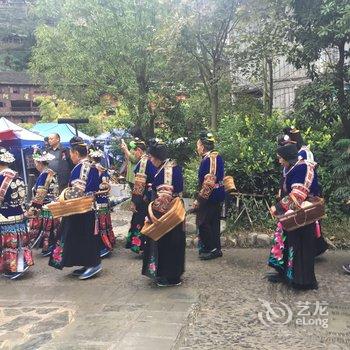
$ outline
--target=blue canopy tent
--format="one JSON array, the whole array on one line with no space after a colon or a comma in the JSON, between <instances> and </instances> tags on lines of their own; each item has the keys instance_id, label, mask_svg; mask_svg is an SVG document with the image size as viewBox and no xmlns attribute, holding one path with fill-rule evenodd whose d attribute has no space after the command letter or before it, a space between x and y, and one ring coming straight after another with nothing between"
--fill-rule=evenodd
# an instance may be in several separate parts
<instances>
[{"instance_id":1,"label":"blue canopy tent","mask_svg":"<svg viewBox=\"0 0 350 350\"><path fill-rule=\"evenodd\" d=\"M68 148L69 142L72 137L76 135L74 127L69 124L47 123L37 123L33 128L32 126L31 131L38 133L45 137L51 134L56 133L60 135L61 140L61 144ZM78 136L82 137L85 142L90 143L92 142L93 138L87 135L82 132L78 131Z\"/></svg>"},{"instance_id":2,"label":"blue canopy tent","mask_svg":"<svg viewBox=\"0 0 350 350\"><path fill-rule=\"evenodd\" d=\"M42 136L27 130L15 124L3 117L0 120L0 147L4 147L14 154L16 159L14 166L16 171L20 173L24 180L27 185L28 181L28 170L34 169L34 166L31 155L32 155L32 146L36 145L39 146L43 146L43 138Z\"/></svg>"}]
</instances>

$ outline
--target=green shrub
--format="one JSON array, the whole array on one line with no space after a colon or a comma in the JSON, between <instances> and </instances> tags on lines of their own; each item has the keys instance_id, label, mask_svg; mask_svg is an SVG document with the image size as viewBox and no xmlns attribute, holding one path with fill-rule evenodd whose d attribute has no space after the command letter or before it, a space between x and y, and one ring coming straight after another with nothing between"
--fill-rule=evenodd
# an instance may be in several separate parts
<instances>
[{"instance_id":1,"label":"green shrub","mask_svg":"<svg viewBox=\"0 0 350 350\"><path fill-rule=\"evenodd\" d=\"M200 162L200 161L199 157L193 157L191 161L189 161L185 164L184 171L184 195L188 197L192 197L193 198L197 190L198 182L198 169Z\"/></svg>"},{"instance_id":2,"label":"green shrub","mask_svg":"<svg viewBox=\"0 0 350 350\"><path fill-rule=\"evenodd\" d=\"M269 117L263 115L259 113L254 115L245 115L239 114L228 117L224 117L220 122L218 134L219 149L225 161L226 173L234 176L237 188L240 192L262 194L271 197L277 193L279 186L279 182L281 171L280 167L276 160L276 153L277 145L276 138L281 132L283 125L281 118L277 113Z\"/></svg>"}]
</instances>

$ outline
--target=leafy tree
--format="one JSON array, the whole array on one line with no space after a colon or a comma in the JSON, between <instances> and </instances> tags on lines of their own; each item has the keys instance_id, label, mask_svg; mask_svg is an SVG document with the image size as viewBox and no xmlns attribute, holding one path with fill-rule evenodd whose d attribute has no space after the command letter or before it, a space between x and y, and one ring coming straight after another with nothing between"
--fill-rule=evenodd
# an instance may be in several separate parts
<instances>
[{"instance_id":1,"label":"leafy tree","mask_svg":"<svg viewBox=\"0 0 350 350\"><path fill-rule=\"evenodd\" d=\"M314 81L299 88L296 93L296 98L294 102L294 111L292 115L298 122L300 126L304 129L311 127L313 130L321 129L326 125L331 125L337 123L340 118L341 109L339 105L339 102L336 97L337 95L337 90L334 84L334 79L332 75L327 74L315 78Z\"/></svg>"},{"instance_id":2,"label":"leafy tree","mask_svg":"<svg viewBox=\"0 0 350 350\"><path fill-rule=\"evenodd\" d=\"M108 95L117 100L123 96L138 125L146 125L152 135L153 122L148 113L148 101L153 71L153 63L157 54L153 45L158 27L162 18L161 2L156 0L148 1L125 1L107 0L103 1L89 0L62 0L59 6L55 0L38 0L35 12L41 23L36 32L37 44L33 51L31 70L38 77L43 74L51 89L63 98L69 98L83 105L95 105L100 103L102 96Z\"/></svg>"},{"instance_id":3,"label":"leafy tree","mask_svg":"<svg viewBox=\"0 0 350 350\"><path fill-rule=\"evenodd\" d=\"M275 195L278 188L281 170L276 160L276 147L277 149L276 137L281 133L283 122L278 114L274 113L270 118L260 113L253 112L248 112L222 118L218 131L219 149L225 160L225 167L227 174L233 175L236 180L236 186L241 192L263 194L269 196Z\"/></svg>"},{"instance_id":4,"label":"leafy tree","mask_svg":"<svg viewBox=\"0 0 350 350\"><path fill-rule=\"evenodd\" d=\"M29 59L31 47L34 45L34 31L36 23L34 19L30 14L33 3L33 1L12 1L11 0L0 3L0 70L12 70L21 71L26 69Z\"/></svg>"},{"instance_id":5,"label":"leafy tree","mask_svg":"<svg viewBox=\"0 0 350 350\"><path fill-rule=\"evenodd\" d=\"M238 21L236 14L239 1L227 0L205 1L195 0L193 1L181 1L178 3L172 3L170 7L173 14L172 18L169 22L168 38L172 37L171 42L176 50L180 50L181 54L185 56L189 62L197 68L197 72L205 90L211 111L211 128L217 131L220 100L220 82L224 75L228 74L229 62L226 53L230 33L232 32ZM182 65L182 61L178 62Z\"/></svg>"},{"instance_id":6,"label":"leafy tree","mask_svg":"<svg viewBox=\"0 0 350 350\"><path fill-rule=\"evenodd\" d=\"M288 6L289 0L245 0L242 5L239 12L242 18L237 27L235 34L235 40L231 43L230 50L232 64L231 69L235 78L242 76L250 82L263 87L263 101L265 114L271 116L273 108L273 99L274 83L273 79L274 67L281 56L285 55L288 50L288 43L287 38L290 25L290 19L288 13Z\"/></svg>"},{"instance_id":7,"label":"leafy tree","mask_svg":"<svg viewBox=\"0 0 350 350\"><path fill-rule=\"evenodd\" d=\"M335 176L334 185L337 187L332 195L335 200L340 202L343 210L349 214L350 212L350 155L350 139L340 139L336 144L336 149L340 157L335 157L332 162L334 169L334 178Z\"/></svg>"},{"instance_id":8,"label":"leafy tree","mask_svg":"<svg viewBox=\"0 0 350 350\"><path fill-rule=\"evenodd\" d=\"M320 59L327 49L333 48L336 54L333 58L336 62L328 67L329 71L333 73L333 84L338 102L339 108L339 116L343 126L344 134L350 138L350 129L349 104L344 87L344 83L349 79L349 67L346 60L350 53L346 45L350 40L350 4L348 0L312 0L308 1L298 0L292 0L292 6L293 16L295 24L292 28L292 39L295 44L290 56L290 58L297 68L306 67L311 78L317 77L320 73L318 66L315 62Z\"/></svg>"}]
</instances>

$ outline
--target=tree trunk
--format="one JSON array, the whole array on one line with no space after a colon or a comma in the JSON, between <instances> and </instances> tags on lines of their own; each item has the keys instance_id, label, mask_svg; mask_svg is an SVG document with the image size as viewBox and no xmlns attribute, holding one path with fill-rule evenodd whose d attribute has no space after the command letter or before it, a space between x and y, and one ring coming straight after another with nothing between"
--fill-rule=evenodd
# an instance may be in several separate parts
<instances>
[{"instance_id":1,"label":"tree trunk","mask_svg":"<svg viewBox=\"0 0 350 350\"><path fill-rule=\"evenodd\" d=\"M138 102L137 104L138 108L137 119L137 123L140 127L144 124L145 118L145 116L147 112L147 104L149 88L148 83L147 75L146 71L147 71L146 63L143 63L138 67L136 75L136 79L138 87Z\"/></svg>"},{"instance_id":2,"label":"tree trunk","mask_svg":"<svg viewBox=\"0 0 350 350\"><path fill-rule=\"evenodd\" d=\"M218 85L216 82L211 86L210 91L211 89L211 127L212 131L216 132L218 128L218 123L219 103L219 92Z\"/></svg>"},{"instance_id":3,"label":"tree trunk","mask_svg":"<svg viewBox=\"0 0 350 350\"><path fill-rule=\"evenodd\" d=\"M150 138L156 137L155 136L155 125L156 113L152 113L154 114L151 114L149 121L148 130L148 135L146 135Z\"/></svg>"},{"instance_id":4,"label":"tree trunk","mask_svg":"<svg viewBox=\"0 0 350 350\"><path fill-rule=\"evenodd\" d=\"M268 116L270 116L271 118L273 111L273 97L274 99L273 90L274 86L273 85L273 65L272 60L270 57L267 61L268 70L269 80L269 86L268 105Z\"/></svg>"},{"instance_id":5,"label":"tree trunk","mask_svg":"<svg viewBox=\"0 0 350 350\"><path fill-rule=\"evenodd\" d=\"M266 117L268 114L268 106L269 102L268 93L268 81L267 64L266 59L264 59L263 62L262 72L263 78L263 103L264 113Z\"/></svg>"},{"instance_id":6,"label":"tree trunk","mask_svg":"<svg viewBox=\"0 0 350 350\"><path fill-rule=\"evenodd\" d=\"M344 89L345 69L344 67L345 63L345 41L342 41L339 45L338 49L339 51L339 58L336 69L336 78L337 96L340 109L340 116L345 134L347 138L350 138L350 120L348 116L348 105L347 100Z\"/></svg>"}]
</instances>

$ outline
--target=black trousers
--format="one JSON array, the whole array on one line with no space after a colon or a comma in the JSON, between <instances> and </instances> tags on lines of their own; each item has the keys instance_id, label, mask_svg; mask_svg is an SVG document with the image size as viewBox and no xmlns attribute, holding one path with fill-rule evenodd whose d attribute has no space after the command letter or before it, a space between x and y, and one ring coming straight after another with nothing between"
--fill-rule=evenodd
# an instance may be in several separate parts
<instances>
[{"instance_id":1,"label":"black trousers","mask_svg":"<svg viewBox=\"0 0 350 350\"><path fill-rule=\"evenodd\" d=\"M205 252L209 252L215 249L221 250L220 233L220 221L222 206L222 202L216 203L212 203L204 202L206 203L201 203L197 213L197 224L199 232L199 236L201 247L200 251Z\"/></svg>"}]
</instances>

